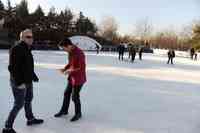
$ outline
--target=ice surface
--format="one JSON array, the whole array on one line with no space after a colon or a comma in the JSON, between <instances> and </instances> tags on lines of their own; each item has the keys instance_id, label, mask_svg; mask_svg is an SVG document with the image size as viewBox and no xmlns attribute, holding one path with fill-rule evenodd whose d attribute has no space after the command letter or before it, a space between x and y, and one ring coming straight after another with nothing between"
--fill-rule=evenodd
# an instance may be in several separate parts
<instances>
[{"instance_id":1,"label":"ice surface","mask_svg":"<svg viewBox=\"0 0 200 133\"><path fill-rule=\"evenodd\" d=\"M73 102L70 107L69 115L58 119L52 116L59 110L62 103L63 92L67 83L66 77L61 74L55 69L62 68L67 61L67 57L64 52L46 51L35 51L33 52L36 63L36 72L40 78L40 82L34 85L34 93L33 110L35 115L46 120L43 125L28 127L25 125L26 121L24 115L24 110L21 111L15 122L15 129L20 133L199 133L200 129L200 70L200 61L191 61L191 59L179 57L175 58L175 65L166 65L167 57L162 54L158 53L153 54L144 54L144 60L139 61L137 56L135 63L130 63L127 58L124 62L118 61L116 53L102 53L98 55L91 52L87 52L87 73L88 81L83 88L81 94L83 113L83 118L79 121L75 123L68 122L74 113L74 109ZM0 82L1 86L0 95L0 127L3 128L4 123L13 104L13 97L9 85L9 74L7 70L8 60L8 51L4 50L0 50Z\"/></svg>"}]
</instances>

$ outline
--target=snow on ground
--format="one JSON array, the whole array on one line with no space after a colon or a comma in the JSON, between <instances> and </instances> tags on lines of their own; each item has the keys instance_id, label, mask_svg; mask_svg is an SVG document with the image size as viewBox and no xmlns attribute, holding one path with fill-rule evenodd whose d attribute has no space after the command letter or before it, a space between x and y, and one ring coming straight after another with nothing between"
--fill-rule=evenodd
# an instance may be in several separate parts
<instances>
[{"instance_id":1,"label":"snow on ground","mask_svg":"<svg viewBox=\"0 0 200 133\"><path fill-rule=\"evenodd\" d=\"M99 56L91 52L87 52L87 69L88 81L82 90L81 95L83 110L83 118L79 121L75 123L68 122L73 115L74 109L72 103L70 108L69 115L58 119L52 116L59 110L62 103L62 98L64 89L67 84L66 78L57 71L58 68L62 68L67 61L67 57L64 52L46 51L33 51L36 63L36 72L40 78L40 82L34 85L34 94L33 109L36 115L45 119L45 123L39 126L27 127L25 123L24 111L21 111L15 122L15 128L20 133L102 133L199 133L200 127L200 80L200 73L199 69L200 65L200 61L191 61L190 59L178 57L175 60L175 65L166 65L167 57L160 54L144 54L144 61L139 61L137 56L135 63L131 63L126 59L124 62L118 61L116 53L101 53ZM1 86L0 95L0 127L2 128L13 103L13 99L9 85L9 73L7 72L8 56L8 51L0 50L0 82Z\"/></svg>"}]
</instances>

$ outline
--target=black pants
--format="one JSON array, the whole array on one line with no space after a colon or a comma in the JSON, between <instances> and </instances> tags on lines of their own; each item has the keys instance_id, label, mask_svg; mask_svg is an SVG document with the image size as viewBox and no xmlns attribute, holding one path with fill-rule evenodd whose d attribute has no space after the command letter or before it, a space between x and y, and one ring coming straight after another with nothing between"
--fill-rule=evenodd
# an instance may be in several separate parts
<instances>
[{"instance_id":1,"label":"black pants","mask_svg":"<svg viewBox=\"0 0 200 133\"><path fill-rule=\"evenodd\" d=\"M34 117L32 112L32 108L33 92L33 87L32 83L27 85L25 89L18 89L14 82L12 81L11 80L11 85L14 98L14 105L11 111L12 112L10 112L5 125L6 128L12 128L13 126L13 124L17 116L17 115L24 105L25 112L25 115L28 121L29 120L34 119Z\"/></svg>"},{"instance_id":2,"label":"black pants","mask_svg":"<svg viewBox=\"0 0 200 133\"><path fill-rule=\"evenodd\" d=\"M99 54L99 50L96 50L97 54Z\"/></svg>"},{"instance_id":3,"label":"black pants","mask_svg":"<svg viewBox=\"0 0 200 133\"><path fill-rule=\"evenodd\" d=\"M139 59L142 60L142 53L139 53Z\"/></svg>"},{"instance_id":4,"label":"black pants","mask_svg":"<svg viewBox=\"0 0 200 133\"><path fill-rule=\"evenodd\" d=\"M132 53L131 56L131 62L134 62L136 54Z\"/></svg>"},{"instance_id":5,"label":"black pants","mask_svg":"<svg viewBox=\"0 0 200 133\"><path fill-rule=\"evenodd\" d=\"M131 56L131 52L130 51L128 57L130 60Z\"/></svg>"},{"instance_id":6,"label":"black pants","mask_svg":"<svg viewBox=\"0 0 200 133\"><path fill-rule=\"evenodd\" d=\"M75 86L74 87L70 84L69 83L64 93L64 95L63 104L61 109L60 112L66 112L68 113L69 106L70 104L70 99L72 95L72 101L74 102L75 108L75 115L80 114L81 114L81 108L80 93L81 89L83 85Z\"/></svg>"},{"instance_id":7,"label":"black pants","mask_svg":"<svg viewBox=\"0 0 200 133\"><path fill-rule=\"evenodd\" d=\"M168 57L168 61L167 63L168 65L170 61L172 65L173 63L173 57Z\"/></svg>"},{"instance_id":8,"label":"black pants","mask_svg":"<svg viewBox=\"0 0 200 133\"><path fill-rule=\"evenodd\" d=\"M119 53L119 58L118 56L119 60L120 60L124 61L123 60L124 53Z\"/></svg>"}]
</instances>

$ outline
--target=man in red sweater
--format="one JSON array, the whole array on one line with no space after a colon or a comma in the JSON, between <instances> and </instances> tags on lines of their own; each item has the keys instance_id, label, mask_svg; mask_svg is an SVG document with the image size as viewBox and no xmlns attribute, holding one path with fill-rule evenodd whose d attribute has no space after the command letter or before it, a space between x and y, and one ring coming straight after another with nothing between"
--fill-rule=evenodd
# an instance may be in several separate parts
<instances>
[{"instance_id":1,"label":"man in red sweater","mask_svg":"<svg viewBox=\"0 0 200 133\"><path fill-rule=\"evenodd\" d=\"M79 93L80 93L82 87L86 81L86 69L85 56L82 50L72 43L70 39L66 38L68 39L63 40L59 45L64 51L68 52L69 58L68 63L64 68L59 70L62 73L66 75L68 75L68 84L64 94L63 104L61 109L56 115L55 113L55 117L61 117L62 115L66 115L68 114L68 110L70 103L70 98L72 94L72 99L75 105L75 114L71 120L70 120L71 122L76 121L80 119L82 115L81 110L81 104L80 97Z\"/></svg>"}]
</instances>

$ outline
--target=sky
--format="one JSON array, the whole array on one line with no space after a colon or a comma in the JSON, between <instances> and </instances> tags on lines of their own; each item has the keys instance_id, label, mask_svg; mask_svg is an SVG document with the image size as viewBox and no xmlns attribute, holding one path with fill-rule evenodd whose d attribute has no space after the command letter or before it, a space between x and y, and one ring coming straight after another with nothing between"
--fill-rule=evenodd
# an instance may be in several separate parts
<instances>
[{"instance_id":1,"label":"sky","mask_svg":"<svg viewBox=\"0 0 200 133\"><path fill-rule=\"evenodd\" d=\"M145 18L147 18L153 25L154 30L158 31L163 29L172 28L179 30L184 26L189 24L196 20L200 19L200 0L125 0L121 1L113 0L28 0L30 12L34 11L39 4L41 5L45 12L49 12L48 11L50 7L54 6L58 12L62 9L69 8L74 12L78 14L81 10L87 18L88 17L95 21L98 24L100 24L102 19L106 16L110 16L114 17L119 25L119 32L123 34L132 33L134 29L134 25L139 21ZM11 0L11 3L14 5L20 2L22 0ZM1 0L5 3L8 0Z\"/></svg>"}]
</instances>

